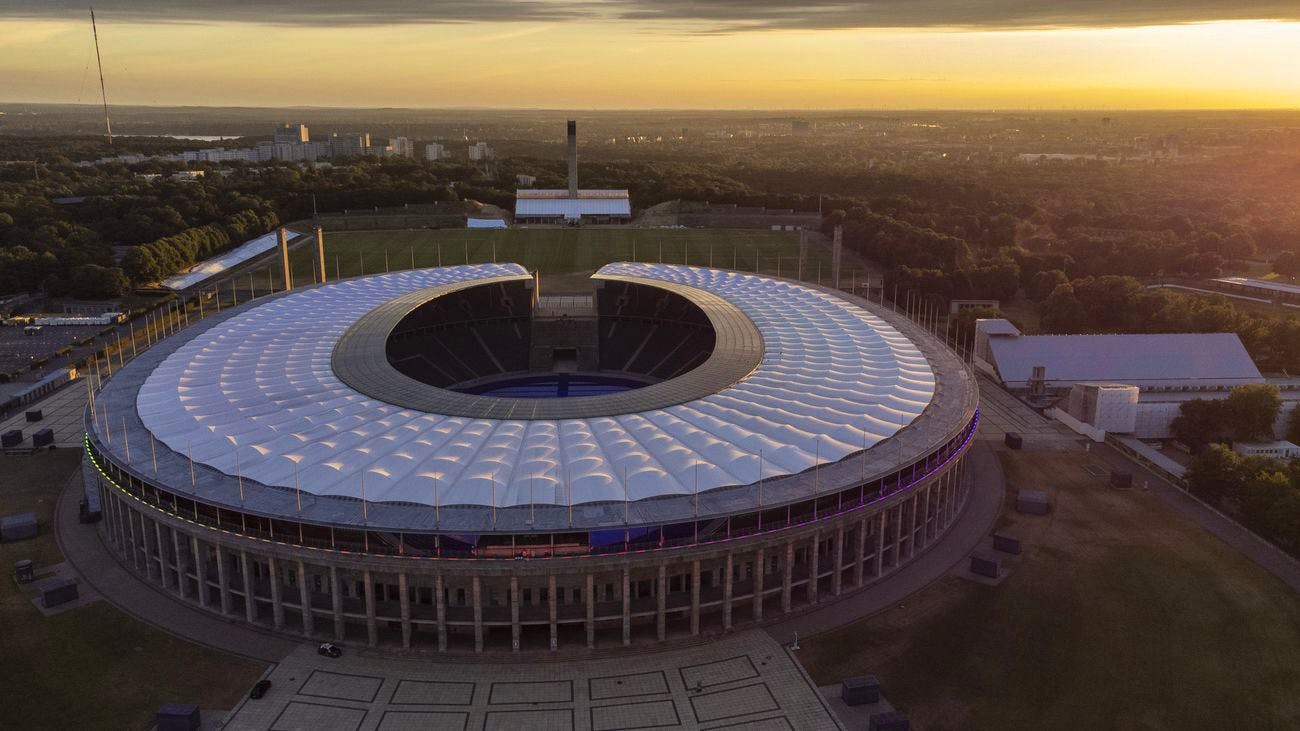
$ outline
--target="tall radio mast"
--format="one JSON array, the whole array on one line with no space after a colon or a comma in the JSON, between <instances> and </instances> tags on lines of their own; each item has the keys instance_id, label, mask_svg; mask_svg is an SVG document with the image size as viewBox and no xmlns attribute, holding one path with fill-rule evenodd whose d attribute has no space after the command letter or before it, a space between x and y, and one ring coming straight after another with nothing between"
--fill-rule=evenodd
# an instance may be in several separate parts
<instances>
[{"instance_id":1,"label":"tall radio mast","mask_svg":"<svg viewBox=\"0 0 1300 731\"><path fill-rule=\"evenodd\" d=\"M113 141L110 118L103 72L102 62L98 40L97 29L93 8L90 8L90 14L92 25L99 76L104 113L107 143L111 146Z\"/></svg>"}]
</instances>

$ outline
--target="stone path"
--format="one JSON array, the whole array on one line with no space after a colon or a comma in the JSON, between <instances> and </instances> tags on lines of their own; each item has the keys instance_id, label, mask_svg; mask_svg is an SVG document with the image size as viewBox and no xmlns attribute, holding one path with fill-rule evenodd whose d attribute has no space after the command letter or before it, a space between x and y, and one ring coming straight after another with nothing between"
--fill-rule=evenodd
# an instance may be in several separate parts
<instances>
[{"instance_id":1,"label":"stone path","mask_svg":"<svg viewBox=\"0 0 1300 731\"><path fill-rule=\"evenodd\" d=\"M12 429L22 429L24 440L22 447L32 447L32 433L47 428L54 429L54 446L64 448L81 448L84 434L83 414L88 395L85 380L79 379L39 402L22 407L0 426L0 432L6 432ZM42 410L43 420L36 422L27 422L25 416L27 410Z\"/></svg>"},{"instance_id":2,"label":"stone path","mask_svg":"<svg viewBox=\"0 0 1300 731\"><path fill-rule=\"evenodd\" d=\"M82 476L77 472L61 492L54 516L55 532L59 548L82 582L125 613L179 637L207 646L266 662L276 662L303 644L282 636L257 630L186 605L122 567L102 542L96 526L78 522L78 502L82 494Z\"/></svg>"},{"instance_id":3,"label":"stone path","mask_svg":"<svg viewBox=\"0 0 1300 731\"><path fill-rule=\"evenodd\" d=\"M244 700L228 717L226 728L281 731L335 729L396 731L402 729L575 729L579 731L613 731L617 729L831 729L842 728L808 678L788 652L762 632L746 632L705 645L671 652L641 654L630 658L556 664L439 663L352 651L337 659L324 658L306 646L290 654L268 674L272 688L262 700Z\"/></svg>"}]
</instances>

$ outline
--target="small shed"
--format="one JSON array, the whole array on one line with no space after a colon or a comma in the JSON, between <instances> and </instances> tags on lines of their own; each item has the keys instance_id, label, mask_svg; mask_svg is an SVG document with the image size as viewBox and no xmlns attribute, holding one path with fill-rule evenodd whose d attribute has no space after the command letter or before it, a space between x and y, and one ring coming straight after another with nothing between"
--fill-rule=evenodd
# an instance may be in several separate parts
<instances>
[{"instance_id":1,"label":"small shed","mask_svg":"<svg viewBox=\"0 0 1300 731\"><path fill-rule=\"evenodd\" d=\"M890 711L888 712L874 714L870 716L868 727L869 731L910 731L910 722L907 715L898 711Z\"/></svg>"},{"instance_id":2,"label":"small shed","mask_svg":"<svg viewBox=\"0 0 1300 731\"><path fill-rule=\"evenodd\" d=\"M971 556L970 563L970 569L973 574L995 579L999 578L1001 571L999 558L991 555L977 553Z\"/></svg>"},{"instance_id":3,"label":"small shed","mask_svg":"<svg viewBox=\"0 0 1300 731\"><path fill-rule=\"evenodd\" d=\"M841 686L841 699L846 705L853 706L878 703L880 696L880 684L876 677L871 675L847 678L843 680Z\"/></svg>"},{"instance_id":4,"label":"small shed","mask_svg":"<svg viewBox=\"0 0 1300 731\"><path fill-rule=\"evenodd\" d=\"M35 537L38 531L38 522L35 513L26 513L0 518L0 541L6 542L27 539Z\"/></svg>"},{"instance_id":5,"label":"small shed","mask_svg":"<svg viewBox=\"0 0 1300 731\"><path fill-rule=\"evenodd\" d=\"M54 440L53 428L44 428L33 433L32 438L33 446L38 447L49 446L53 444Z\"/></svg>"},{"instance_id":6,"label":"small shed","mask_svg":"<svg viewBox=\"0 0 1300 731\"><path fill-rule=\"evenodd\" d=\"M78 587L75 579L64 577L58 577L47 580L40 585L41 599L41 606L48 609L74 601L79 597Z\"/></svg>"},{"instance_id":7,"label":"small shed","mask_svg":"<svg viewBox=\"0 0 1300 731\"><path fill-rule=\"evenodd\" d=\"M155 716L155 720L157 731L195 731L201 727L201 719L199 707L193 704L165 704L160 707Z\"/></svg>"},{"instance_id":8,"label":"small shed","mask_svg":"<svg viewBox=\"0 0 1300 731\"><path fill-rule=\"evenodd\" d=\"M1017 511L1026 514L1044 515L1050 512L1050 499L1046 492L1039 490L1019 490L1017 497Z\"/></svg>"},{"instance_id":9,"label":"small shed","mask_svg":"<svg viewBox=\"0 0 1300 731\"><path fill-rule=\"evenodd\" d=\"M1015 555L1021 554L1022 550L1021 541L1017 538L1004 533L996 533L992 537L994 551Z\"/></svg>"},{"instance_id":10,"label":"small shed","mask_svg":"<svg viewBox=\"0 0 1300 731\"><path fill-rule=\"evenodd\" d=\"M23 441L23 432L19 429L13 429L0 434L0 447L7 448L20 446Z\"/></svg>"}]
</instances>

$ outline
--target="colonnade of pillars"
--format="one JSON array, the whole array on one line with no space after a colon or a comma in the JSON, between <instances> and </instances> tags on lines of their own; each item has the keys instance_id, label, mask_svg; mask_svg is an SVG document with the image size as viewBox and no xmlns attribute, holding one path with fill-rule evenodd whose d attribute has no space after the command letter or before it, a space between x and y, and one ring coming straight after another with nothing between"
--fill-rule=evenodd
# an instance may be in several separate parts
<instances>
[{"instance_id":1,"label":"colonnade of pillars","mask_svg":"<svg viewBox=\"0 0 1300 731\"><path fill-rule=\"evenodd\" d=\"M477 572L445 571L437 560L411 570L377 571L358 560L356 565L309 562L288 547L281 552L250 541L247 549L208 539L205 529L186 526L99 480L107 538L128 566L188 601L211 611L311 637L359 640L363 627L366 644L434 645L444 652L454 640L482 652L491 637L509 631L511 649L540 644L542 629L550 649L558 649L563 629L572 640L581 631L588 647L596 647L598 636L618 635L623 645L631 644L635 635L662 641L673 633L700 635L708 618L714 630L730 631L738 621L759 622L772 611L786 613L870 584L898 569L943 533L964 505L966 487L960 461L904 500L873 512L859 511L811 525L796 534L763 537L728 549L702 547L693 554L672 551L656 562L654 554L622 560L593 557L591 572L570 561L561 565L578 569L549 574L552 562L484 562Z\"/></svg>"}]
</instances>

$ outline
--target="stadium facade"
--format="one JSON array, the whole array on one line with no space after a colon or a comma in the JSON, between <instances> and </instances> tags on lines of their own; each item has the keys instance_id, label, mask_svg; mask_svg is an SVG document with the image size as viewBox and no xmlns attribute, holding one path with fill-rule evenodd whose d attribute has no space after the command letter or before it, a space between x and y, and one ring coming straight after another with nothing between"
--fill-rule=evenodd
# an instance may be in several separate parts
<instances>
[{"instance_id":1,"label":"stadium facade","mask_svg":"<svg viewBox=\"0 0 1300 731\"><path fill-rule=\"evenodd\" d=\"M840 292L790 280L700 267L623 263L596 272L594 296L547 308L538 296L538 280L517 265L483 264L365 276L264 297L200 321L139 356L99 387L86 414L86 499L102 508L107 541L128 565L184 602L284 632L385 646L465 650L610 646L708 633L776 618L880 583L943 537L966 503L965 454L978 422L976 386L968 368L942 341L897 313Z\"/></svg>"}]
</instances>

